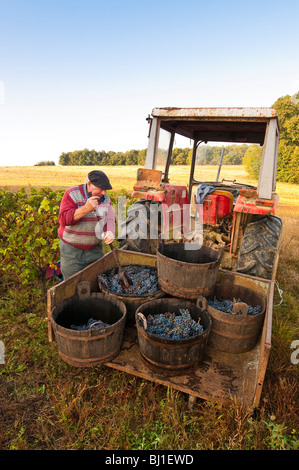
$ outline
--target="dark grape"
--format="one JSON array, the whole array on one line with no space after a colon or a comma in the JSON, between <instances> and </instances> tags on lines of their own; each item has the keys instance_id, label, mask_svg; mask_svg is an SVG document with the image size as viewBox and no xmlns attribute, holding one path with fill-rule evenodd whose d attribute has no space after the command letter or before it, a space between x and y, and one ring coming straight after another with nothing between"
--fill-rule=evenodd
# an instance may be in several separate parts
<instances>
[{"instance_id":1,"label":"dark grape","mask_svg":"<svg viewBox=\"0 0 299 470\"><path fill-rule=\"evenodd\" d=\"M225 313L231 313L229 314L239 315L243 313L241 311L233 313L232 310L233 304L239 302L243 302L239 299L229 300L217 300L215 297L214 300L208 300L208 305L215 309L219 310ZM262 307L259 305L255 307L248 305L248 315L256 315L262 312Z\"/></svg>"},{"instance_id":2,"label":"dark grape","mask_svg":"<svg viewBox=\"0 0 299 470\"><path fill-rule=\"evenodd\" d=\"M110 291L117 294L125 294L142 295L154 293L159 290L157 270L154 268L136 265L124 266L125 275L133 283L129 288L123 289L120 279L118 269L117 267L108 272L98 275L98 279L102 284L106 288Z\"/></svg>"},{"instance_id":3,"label":"dark grape","mask_svg":"<svg viewBox=\"0 0 299 470\"><path fill-rule=\"evenodd\" d=\"M173 339L185 339L199 334L203 332L203 327L200 323L200 318L198 322L193 319L187 309L180 309L179 311L180 315L173 313L167 312L162 314L150 315L147 318L147 332L166 338Z\"/></svg>"}]
</instances>

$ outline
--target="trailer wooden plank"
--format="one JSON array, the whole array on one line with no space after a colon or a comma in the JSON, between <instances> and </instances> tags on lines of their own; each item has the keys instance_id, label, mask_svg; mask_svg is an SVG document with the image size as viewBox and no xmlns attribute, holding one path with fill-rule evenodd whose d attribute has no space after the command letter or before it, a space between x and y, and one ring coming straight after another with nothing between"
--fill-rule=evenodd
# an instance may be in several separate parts
<instances>
[{"instance_id":1,"label":"trailer wooden plank","mask_svg":"<svg viewBox=\"0 0 299 470\"><path fill-rule=\"evenodd\" d=\"M163 385L168 386L194 397L205 399L209 399L213 398L222 400L229 397L235 397L249 407L254 401L257 377L257 370L261 347L260 340L255 348L247 353L237 354L224 353L215 349L208 347L204 358L196 369L183 375L171 376L151 370L143 360L139 350L137 334L134 328L125 329L122 348L118 356L105 365L110 367Z\"/></svg>"}]
</instances>

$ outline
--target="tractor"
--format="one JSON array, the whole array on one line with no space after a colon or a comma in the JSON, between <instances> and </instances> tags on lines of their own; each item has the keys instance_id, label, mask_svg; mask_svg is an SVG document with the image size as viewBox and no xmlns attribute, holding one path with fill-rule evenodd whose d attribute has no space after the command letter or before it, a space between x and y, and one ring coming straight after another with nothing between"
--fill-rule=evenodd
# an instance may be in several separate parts
<instances>
[{"instance_id":1,"label":"tractor","mask_svg":"<svg viewBox=\"0 0 299 470\"><path fill-rule=\"evenodd\" d=\"M118 239L120 249L155 254L161 239L178 239L177 230L183 235L179 241L192 241L196 219L202 222L203 244L222 250L221 267L230 270L265 279L275 279L282 231L282 220L275 215L279 197L275 192L279 135L279 122L276 110L271 108L154 108L147 119L149 124L148 146L144 168L137 169L137 179L132 195L138 201L129 208ZM218 166L213 179L206 180L200 160L200 148L210 142L237 144L257 144L262 146L262 157L257 187L237 181L226 176L220 179L221 173L225 172L222 152ZM192 148L192 156L190 166L186 168L185 181L176 182L172 181L171 159L175 141L181 138L187 138ZM158 237L151 236L151 215L158 212L159 216L154 225L158 231ZM187 207L190 217L184 217Z\"/></svg>"}]
</instances>

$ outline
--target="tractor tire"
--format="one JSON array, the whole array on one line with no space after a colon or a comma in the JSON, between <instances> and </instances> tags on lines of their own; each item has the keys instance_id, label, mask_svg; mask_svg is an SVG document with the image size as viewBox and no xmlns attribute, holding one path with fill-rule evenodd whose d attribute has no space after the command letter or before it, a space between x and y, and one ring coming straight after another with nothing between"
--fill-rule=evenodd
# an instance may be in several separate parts
<instances>
[{"instance_id":1,"label":"tractor tire","mask_svg":"<svg viewBox=\"0 0 299 470\"><path fill-rule=\"evenodd\" d=\"M276 265L276 260L278 256L280 242L282 230L282 222L280 218L270 215L272 216L257 216L247 225L241 244L237 264L236 271L242 273L266 279L272 279Z\"/></svg>"},{"instance_id":2,"label":"tractor tire","mask_svg":"<svg viewBox=\"0 0 299 470\"><path fill-rule=\"evenodd\" d=\"M119 248L123 250L127 250L151 254L155 254L158 246L158 240L150 240L150 205L154 203L145 199L137 202L143 205L146 211L140 211L132 206L127 213L127 218L125 222L125 227L121 228L126 230L126 238L118 238L119 244ZM137 222L137 217L142 222L139 226ZM143 226L147 230L140 230ZM160 234L160 226L158 230Z\"/></svg>"}]
</instances>

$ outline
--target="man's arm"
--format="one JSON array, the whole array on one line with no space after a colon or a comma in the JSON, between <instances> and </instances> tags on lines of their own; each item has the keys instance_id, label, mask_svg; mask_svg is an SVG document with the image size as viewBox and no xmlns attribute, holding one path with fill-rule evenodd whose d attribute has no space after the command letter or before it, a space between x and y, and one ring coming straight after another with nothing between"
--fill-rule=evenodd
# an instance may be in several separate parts
<instances>
[{"instance_id":1,"label":"man's arm","mask_svg":"<svg viewBox=\"0 0 299 470\"><path fill-rule=\"evenodd\" d=\"M97 207L99 198L97 196L93 196L86 200L86 202L85 205L75 210L74 215L73 213L73 218L76 222L86 215L87 214L92 211Z\"/></svg>"},{"instance_id":2,"label":"man's arm","mask_svg":"<svg viewBox=\"0 0 299 470\"><path fill-rule=\"evenodd\" d=\"M77 207L76 203L71 199L68 193L65 193L62 200L59 213L59 221L62 226L74 225L79 222L79 220L83 217L88 213L94 210L97 205L98 201L97 202L98 197L93 197L89 198L83 206Z\"/></svg>"}]
</instances>

